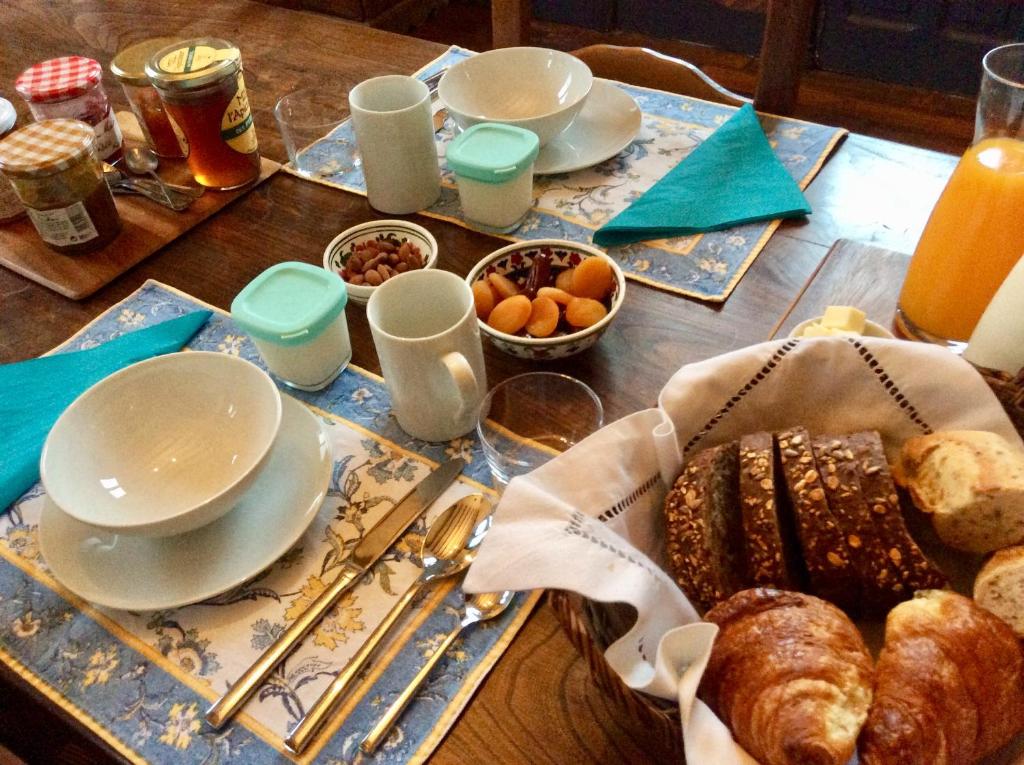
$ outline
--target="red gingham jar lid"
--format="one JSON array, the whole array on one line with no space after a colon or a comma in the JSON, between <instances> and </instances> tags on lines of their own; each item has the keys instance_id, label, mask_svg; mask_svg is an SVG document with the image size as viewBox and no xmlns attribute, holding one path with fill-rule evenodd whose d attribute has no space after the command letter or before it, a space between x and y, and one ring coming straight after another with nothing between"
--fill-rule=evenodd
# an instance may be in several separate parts
<instances>
[{"instance_id":1,"label":"red gingham jar lid","mask_svg":"<svg viewBox=\"0 0 1024 765\"><path fill-rule=\"evenodd\" d=\"M26 101L35 102L49 102L66 100L80 96L92 89L100 82L102 75L102 67L95 59L74 55L56 58L41 62L25 70L16 80L15 88Z\"/></svg>"},{"instance_id":2,"label":"red gingham jar lid","mask_svg":"<svg viewBox=\"0 0 1024 765\"><path fill-rule=\"evenodd\" d=\"M65 119L53 119L32 123L10 134L0 141L0 171L19 177L39 177L53 174L67 169L82 159L91 149L95 136L93 128L81 121Z\"/></svg>"}]
</instances>

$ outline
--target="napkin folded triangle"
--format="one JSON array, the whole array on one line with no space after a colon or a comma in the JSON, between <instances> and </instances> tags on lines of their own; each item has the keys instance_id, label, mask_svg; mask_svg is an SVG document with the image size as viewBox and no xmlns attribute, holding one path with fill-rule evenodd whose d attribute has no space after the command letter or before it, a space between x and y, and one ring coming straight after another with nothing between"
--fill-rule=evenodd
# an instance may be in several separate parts
<instances>
[{"instance_id":1,"label":"napkin folded triangle","mask_svg":"<svg viewBox=\"0 0 1024 765\"><path fill-rule=\"evenodd\" d=\"M144 359L180 350L199 330L211 315L211 311L197 311L187 315L127 334L88 350L56 354L0 366L0 514L4 511L39 479L39 464L42 447L51 428L63 411L85 390L116 371Z\"/></svg>"},{"instance_id":2,"label":"napkin folded triangle","mask_svg":"<svg viewBox=\"0 0 1024 765\"><path fill-rule=\"evenodd\" d=\"M750 222L803 216L811 213L811 208L798 185L774 153L763 131L753 108L748 103L645 193L593 235L593 242L603 246L617 246L645 240L661 239L719 230Z\"/></svg>"}]
</instances>

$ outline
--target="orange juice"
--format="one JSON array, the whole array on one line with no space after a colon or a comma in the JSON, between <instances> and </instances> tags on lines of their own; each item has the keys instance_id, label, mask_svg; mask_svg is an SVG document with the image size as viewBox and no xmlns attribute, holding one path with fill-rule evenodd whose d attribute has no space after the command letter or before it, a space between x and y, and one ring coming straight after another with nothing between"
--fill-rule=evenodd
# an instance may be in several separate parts
<instances>
[{"instance_id":1,"label":"orange juice","mask_svg":"<svg viewBox=\"0 0 1024 765\"><path fill-rule=\"evenodd\" d=\"M913 257L899 300L901 317L923 332L943 340L966 341L1001 283L1024 252L1024 141L1011 138L986 138L970 148L958 164L930 217Z\"/></svg>"}]
</instances>

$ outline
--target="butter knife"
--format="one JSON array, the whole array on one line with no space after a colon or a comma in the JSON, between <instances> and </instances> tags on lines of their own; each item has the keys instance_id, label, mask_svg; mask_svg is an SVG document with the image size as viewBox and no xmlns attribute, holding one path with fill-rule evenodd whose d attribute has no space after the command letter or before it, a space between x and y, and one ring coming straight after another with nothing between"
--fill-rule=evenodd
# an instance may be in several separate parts
<instances>
[{"instance_id":1,"label":"butter knife","mask_svg":"<svg viewBox=\"0 0 1024 765\"><path fill-rule=\"evenodd\" d=\"M378 559L391 547L413 522L457 478L465 464L462 459L453 459L444 463L403 497L401 501L367 532L345 561L339 575L257 660L206 713L205 720L217 730L234 715L284 658L297 646L341 596L354 586Z\"/></svg>"}]
</instances>

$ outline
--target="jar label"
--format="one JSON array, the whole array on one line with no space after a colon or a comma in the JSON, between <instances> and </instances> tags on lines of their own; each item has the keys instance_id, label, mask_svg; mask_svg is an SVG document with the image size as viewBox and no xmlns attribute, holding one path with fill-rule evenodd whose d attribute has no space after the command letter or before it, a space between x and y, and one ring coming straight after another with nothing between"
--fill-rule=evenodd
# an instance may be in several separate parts
<instances>
[{"instance_id":1,"label":"jar label","mask_svg":"<svg viewBox=\"0 0 1024 765\"><path fill-rule=\"evenodd\" d=\"M222 117L221 126L221 137L229 147L240 153L247 154L257 151L257 140L250 107L242 74L239 72L236 83L236 92L228 104Z\"/></svg>"},{"instance_id":2,"label":"jar label","mask_svg":"<svg viewBox=\"0 0 1024 765\"><path fill-rule=\"evenodd\" d=\"M57 246L66 246L87 242L97 237L98 233L83 203L78 202L68 207L45 210L27 209L28 214L43 240Z\"/></svg>"},{"instance_id":3,"label":"jar label","mask_svg":"<svg viewBox=\"0 0 1024 765\"><path fill-rule=\"evenodd\" d=\"M173 51L159 60L159 68L168 73L186 73L202 70L214 62L222 60L230 60L240 57L240 52L238 48L231 48L219 49L208 46L188 46Z\"/></svg>"},{"instance_id":4,"label":"jar label","mask_svg":"<svg viewBox=\"0 0 1024 765\"><path fill-rule=\"evenodd\" d=\"M96 136L94 145L98 155L102 159L107 159L121 148L122 142L121 130L112 110L108 108L106 115L102 120L92 127Z\"/></svg>"}]
</instances>

